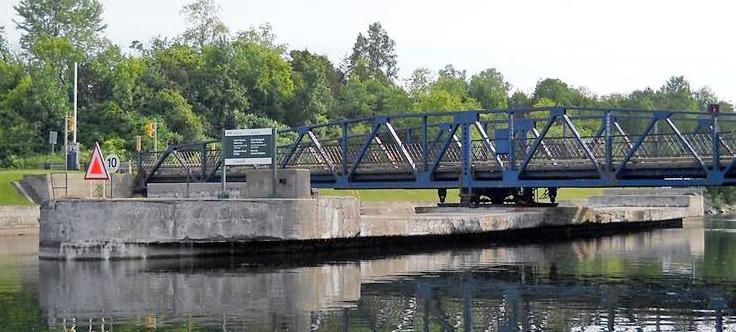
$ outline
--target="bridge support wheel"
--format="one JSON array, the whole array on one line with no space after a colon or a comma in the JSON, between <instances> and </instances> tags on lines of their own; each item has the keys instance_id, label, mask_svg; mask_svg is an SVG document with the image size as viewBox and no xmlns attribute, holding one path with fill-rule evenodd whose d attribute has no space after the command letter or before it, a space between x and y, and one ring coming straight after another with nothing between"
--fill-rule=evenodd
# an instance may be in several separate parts
<instances>
[{"instance_id":1,"label":"bridge support wheel","mask_svg":"<svg viewBox=\"0 0 736 332\"><path fill-rule=\"evenodd\" d=\"M530 204L535 203L534 194L534 188L520 188L519 192L516 194L514 196L516 204Z\"/></svg>"},{"instance_id":2,"label":"bridge support wheel","mask_svg":"<svg viewBox=\"0 0 736 332\"><path fill-rule=\"evenodd\" d=\"M445 203L447 194L447 189L443 188L439 188L441 189L438 189L438 195L440 203L443 204Z\"/></svg>"},{"instance_id":3,"label":"bridge support wheel","mask_svg":"<svg viewBox=\"0 0 736 332\"><path fill-rule=\"evenodd\" d=\"M467 188L460 188L460 205L464 207L470 207L477 206L480 202L481 199L480 192L476 190L475 191L471 189Z\"/></svg>"},{"instance_id":4,"label":"bridge support wheel","mask_svg":"<svg viewBox=\"0 0 736 332\"><path fill-rule=\"evenodd\" d=\"M551 204L556 202L557 193L558 189L557 187L549 187L548 190L548 196Z\"/></svg>"}]
</instances>

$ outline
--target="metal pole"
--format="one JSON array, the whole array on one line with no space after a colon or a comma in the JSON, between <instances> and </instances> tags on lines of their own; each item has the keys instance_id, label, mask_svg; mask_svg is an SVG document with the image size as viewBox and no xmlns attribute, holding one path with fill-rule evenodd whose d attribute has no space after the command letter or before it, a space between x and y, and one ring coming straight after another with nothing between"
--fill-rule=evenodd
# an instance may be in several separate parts
<instances>
[{"instance_id":1,"label":"metal pole","mask_svg":"<svg viewBox=\"0 0 736 332\"><path fill-rule=\"evenodd\" d=\"M157 122L154 122L154 151L158 151L158 144L157 127ZM223 139L223 145L224 143L224 137Z\"/></svg>"},{"instance_id":2,"label":"metal pole","mask_svg":"<svg viewBox=\"0 0 736 332\"><path fill-rule=\"evenodd\" d=\"M221 175L221 198L226 198L229 196L228 195L226 191L226 170L227 168L225 160L226 148L226 138L225 133L223 130L222 139L222 163L221 168L222 166Z\"/></svg>"},{"instance_id":3,"label":"metal pole","mask_svg":"<svg viewBox=\"0 0 736 332\"><path fill-rule=\"evenodd\" d=\"M605 120L604 118L605 124L604 122L605 140L604 144L605 146L605 164L606 164L605 168L608 173L613 172L613 165L612 161L613 155L612 150L613 152L613 142L611 130L611 112L606 110Z\"/></svg>"},{"instance_id":4,"label":"metal pole","mask_svg":"<svg viewBox=\"0 0 736 332\"><path fill-rule=\"evenodd\" d=\"M110 198L113 198L114 186L114 174L112 173L110 173L110 189L111 187L110 194Z\"/></svg>"},{"instance_id":5,"label":"metal pole","mask_svg":"<svg viewBox=\"0 0 736 332\"><path fill-rule=\"evenodd\" d=\"M271 166L272 164L272 198L277 198L277 177L276 154L276 146L277 142L276 137L277 132L275 128L272 128L272 145L271 149L272 161Z\"/></svg>"},{"instance_id":6,"label":"metal pole","mask_svg":"<svg viewBox=\"0 0 736 332\"><path fill-rule=\"evenodd\" d=\"M65 171L68 171L68 161L67 161L69 149L68 151L68 124L69 112L67 111L65 112L64 127L64 131L63 162Z\"/></svg>"},{"instance_id":7,"label":"metal pole","mask_svg":"<svg viewBox=\"0 0 736 332\"><path fill-rule=\"evenodd\" d=\"M77 87L78 81L78 65L76 61L74 64L74 76L73 99L73 117L75 126L74 126L72 142L76 150L77 138L77 129L78 125L77 116L77 106L78 108L77 99L78 91Z\"/></svg>"}]
</instances>

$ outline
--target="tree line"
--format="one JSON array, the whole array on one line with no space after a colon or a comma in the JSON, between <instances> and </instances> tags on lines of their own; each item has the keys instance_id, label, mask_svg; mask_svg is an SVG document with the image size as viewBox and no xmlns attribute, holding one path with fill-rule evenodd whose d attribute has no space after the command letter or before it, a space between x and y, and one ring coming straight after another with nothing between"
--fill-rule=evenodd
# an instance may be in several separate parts
<instances>
[{"instance_id":1,"label":"tree line","mask_svg":"<svg viewBox=\"0 0 736 332\"><path fill-rule=\"evenodd\" d=\"M14 26L21 32L20 49L11 49L5 37L4 27L0 27L0 114L4 124L0 128L0 167L12 167L19 159L47 151L48 131L63 131L65 115L72 107L72 69L74 61L79 63L78 124L79 140L87 148L97 140L108 150L124 153L134 149L136 135L142 135L147 150L153 145L145 129L155 122L161 142L175 142L218 138L223 129L268 126L282 128L380 114L535 106L570 105L651 109L704 110L707 104L720 103L722 112L733 112L733 105L720 99L707 86L696 90L683 76L673 76L657 89L645 88L625 94L597 95L588 90L554 78L540 79L532 93L515 90L498 70L490 68L471 75L449 64L438 70L418 68L406 80L399 77L396 43L378 21L357 36L349 56L335 64L326 56L307 50L295 50L278 41L268 24L233 33L219 18L220 7L212 0L198 0L183 7L180 12L187 22L187 29L179 36L156 37L149 41L134 41L126 50L106 39L102 17L103 7L98 0L22 0L14 7L19 17Z\"/></svg>"}]
</instances>

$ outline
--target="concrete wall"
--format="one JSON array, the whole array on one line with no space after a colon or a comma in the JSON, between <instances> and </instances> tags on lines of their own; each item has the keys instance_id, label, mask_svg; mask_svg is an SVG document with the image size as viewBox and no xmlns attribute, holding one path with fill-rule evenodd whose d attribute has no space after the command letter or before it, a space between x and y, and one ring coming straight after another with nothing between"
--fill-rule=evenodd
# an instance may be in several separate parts
<instances>
[{"instance_id":1,"label":"concrete wall","mask_svg":"<svg viewBox=\"0 0 736 332\"><path fill-rule=\"evenodd\" d=\"M679 187L671 188L649 187L644 187L640 188L605 188L603 191L603 195L682 195L697 194L702 195L704 189L700 187Z\"/></svg>"},{"instance_id":2,"label":"concrete wall","mask_svg":"<svg viewBox=\"0 0 736 332\"><path fill-rule=\"evenodd\" d=\"M403 201L372 201L368 202L361 202L361 215L385 215L408 214L415 214L415 208L419 207L436 206L436 202Z\"/></svg>"},{"instance_id":3,"label":"concrete wall","mask_svg":"<svg viewBox=\"0 0 736 332\"><path fill-rule=\"evenodd\" d=\"M634 194L620 195L616 195L596 196L588 198L586 205L594 207L650 207L673 208L682 208L686 210L686 217L695 217L704 215L704 196L691 194L689 195L665 195L661 193L657 195L638 195Z\"/></svg>"},{"instance_id":4,"label":"concrete wall","mask_svg":"<svg viewBox=\"0 0 736 332\"><path fill-rule=\"evenodd\" d=\"M156 199L163 198L206 198L213 199L219 197L221 190L221 183L192 183L188 184L176 183L149 183L147 186L147 197ZM226 188L230 199L246 198L246 183L242 182L228 182Z\"/></svg>"},{"instance_id":5,"label":"concrete wall","mask_svg":"<svg viewBox=\"0 0 736 332\"><path fill-rule=\"evenodd\" d=\"M4 206L0 205L0 235L10 235L33 234L38 233L39 223L39 207L34 205L30 206L17 206L13 205L9 206Z\"/></svg>"},{"instance_id":6,"label":"concrete wall","mask_svg":"<svg viewBox=\"0 0 736 332\"><path fill-rule=\"evenodd\" d=\"M41 206L40 245L39 256L51 258L139 258L188 254L177 249L156 251L147 244L223 243L233 242L333 239L354 237L360 235L359 204L356 199L348 197L313 199L252 199L230 200L148 200L132 199L102 200L66 200L50 201Z\"/></svg>"},{"instance_id":7,"label":"concrete wall","mask_svg":"<svg viewBox=\"0 0 736 332\"><path fill-rule=\"evenodd\" d=\"M64 174L57 173L53 174L26 175L20 183L26 191L34 200L38 204L51 199L68 198L91 198L112 197L132 197L132 178L130 174L115 174L113 177L114 184L111 188L111 181L102 181L98 180L92 181L84 180L84 174L76 172L69 172L65 178ZM64 185L68 188L63 188L51 189L54 187L63 187Z\"/></svg>"},{"instance_id":8,"label":"concrete wall","mask_svg":"<svg viewBox=\"0 0 736 332\"><path fill-rule=\"evenodd\" d=\"M147 193L148 198L218 198L221 192L221 183L149 183ZM272 171L268 169L259 169L257 170L244 170L246 182L227 182L227 191L230 198L272 198ZM287 169L277 171L277 177L276 198L311 198L311 186L309 169Z\"/></svg>"}]
</instances>

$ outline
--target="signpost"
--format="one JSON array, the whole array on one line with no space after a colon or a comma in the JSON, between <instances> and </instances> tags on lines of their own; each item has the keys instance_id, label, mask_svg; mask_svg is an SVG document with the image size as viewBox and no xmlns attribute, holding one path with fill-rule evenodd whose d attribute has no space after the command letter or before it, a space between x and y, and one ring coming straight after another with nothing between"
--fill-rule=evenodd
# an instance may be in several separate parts
<instances>
[{"instance_id":1,"label":"signpost","mask_svg":"<svg viewBox=\"0 0 736 332\"><path fill-rule=\"evenodd\" d=\"M87 180L109 180L110 176L107 170L99 144L96 141L94 149L92 153L90 162L87 168L84 179ZM103 181L103 187L102 192L104 197L105 190Z\"/></svg>"},{"instance_id":2,"label":"signpost","mask_svg":"<svg viewBox=\"0 0 736 332\"><path fill-rule=\"evenodd\" d=\"M109 174L107 170L103 161L102 153L100 149L99 145L96 141L94 149L92 153L91 159L85 174L85 180L109 180Z\"/></svg>"},{"instance_id":3,"label":"signpost","mask_svg":"<svg viewBox=\"0 0 736 332\"><path fill-rule=\"evenodd\" d=\"M55 153L55 146L57 143L58 133L55 131L50 131L49 134L49 143L51 146L51 155L50 168L54 169L53 168L53 161Z\"/></svg>"},{"instance_id":4,"label":"signpost","mask_svg":"<svg viewBox=\"0 0 736 332\"><path fill-rule=\"evenodd\" d=\"M226 174L228 165L271 165L272 171L272 196L276 196L276 163L275 159L276 153L276 130L273 128L260 128L256 129L247 129L225 130L222 143L224 148L222 171L222 197L227 198L226 185Z\"/></svg>"},{"instance_id":5,"label":"signpost","mask_svg":"<svg viewBox=\"0 0 736 332\"><path fill-rule=\"evenodd\" d=\"M114 174L119 170L120 162L119 157L115 154L109 154L105 159L105 165L110 177L110 198L113 198L114 186Z\"/></svg>"},{"instance_id":6,"label":"signpost","mask_svg":"<svg viewBox=\"0 0 736 332\"><path fill-rule=\"evenodd\" d=\"M105 165L107 170L111 175L115 173L119 170L120 161L117 155L115 154L109 154L105 159Z\"/></svg>"}]
</instances>

